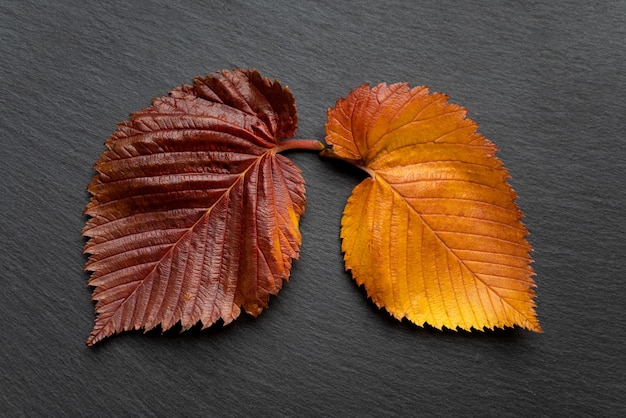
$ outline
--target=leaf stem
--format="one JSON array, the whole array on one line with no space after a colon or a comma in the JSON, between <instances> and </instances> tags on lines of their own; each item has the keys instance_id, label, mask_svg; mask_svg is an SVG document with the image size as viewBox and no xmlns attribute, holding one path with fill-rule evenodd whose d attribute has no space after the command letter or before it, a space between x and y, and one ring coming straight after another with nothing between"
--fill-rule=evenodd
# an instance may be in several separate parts
<instances>
[{"instance_id":1,"label":"leaf stem","mask_svg":"<svg viewBox=\"0 0 626 418\"><path fill-rule=\"evenodd\" d=\"M364 171L373 178L376 176L374 171L366 167L362 160L358 160L341 157L334 153L333 149L327 148L320 153L321 157L336 159L349 163L359 168Z\"/></svg>"},{"instance_id":2,"label":"leaf stem","mask_svg":"<svg viewBox=\"0 0 626 418\"><path fill-rule=\"evenodd\" d=\"M307 139L292 139L290 140L284 140L280 142L275 149L275 152L278 153L289 150L298 149L303 150L320 151L326 148L321 142L317 140Z\"/></svg>"}]
</instances>

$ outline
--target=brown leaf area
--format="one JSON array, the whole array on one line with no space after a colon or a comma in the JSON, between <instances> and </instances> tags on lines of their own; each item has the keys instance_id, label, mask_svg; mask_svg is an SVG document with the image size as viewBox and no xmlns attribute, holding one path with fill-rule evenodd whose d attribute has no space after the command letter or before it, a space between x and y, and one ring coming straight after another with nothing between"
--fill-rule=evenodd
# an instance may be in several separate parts
<instances>
[{"instance_id":1,"label":"brown leaf area","mask_svg":"<svg viewBox=\"0 0 626 418\"><path fill-rule=\"evenodd\" d=\"M509 173L495 156L497 148L477 132L477 124L466 118L466 109L449 103L443 94L430 94L426 87L411 88L404 83L390 85L360 86L328 112L326 143L332 146L332 154L364 168L371 176L356 187L347 203L342 220L341 235L346 267L359 285L363 285L373 301L398 319L406 318L419 325L429 324L437 328L477 330L518 326L539 332L541 328L534 312L534 281L526 229L520 220L522 215L515 202L516 195L507 182Z\"/></svg>"},{"instance_id":2,"label":"brown leaf area","mask_svg":"<svg viewBox=\"0 0 626 418\"><path fill-rule=\"evenodd\" d=\"M131 115L106 142L106 150L94 167L97 173L88 188L92 198L85 212L90 217L82 234L89 238L84 251L90 255L85 269L93 272L89 284L94 287L92 299L96 301L95 326L86 344L92 345L112 334L135 329L150 330L160 325L164 331L180 321L183 331L201 321L204 329L221 319L226 324L239 316L241 308L254 316L258 315L289 277L292 260L298 257L301 240L298 224L305 207L304 181L298 168L286 158L275 153L284 148L280 139L292 137L298 127L295 103L290 90L254 71L216 72L175 89L167 96L155 99L151 106Z\"/></svg>"}]
</instances>

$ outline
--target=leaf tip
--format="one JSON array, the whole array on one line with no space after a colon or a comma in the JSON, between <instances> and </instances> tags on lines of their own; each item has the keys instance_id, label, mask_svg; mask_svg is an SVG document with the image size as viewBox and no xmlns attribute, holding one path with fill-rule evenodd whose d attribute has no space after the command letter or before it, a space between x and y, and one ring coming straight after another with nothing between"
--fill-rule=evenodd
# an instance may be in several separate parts
<instances>
[{"instance_id":1,"label":"leaf tip","mask_svg":"<svg viewBox=\"0 0 626 418\"><path fill-rule=\"evenodd\" d=\"M530 321L530 323L524 328L532 332L543 334L545 332L544 331L539 322L536 316L533 316Z\"/></svg>"},{"instance_id":2,"label":"leaf tip","mask_svg":"<svg viewBox=\"0 0 626 418\"><path fill-rule=\"evenodd\" d=\"M92 333L87 339L86 342L86 346L91 347L92 347L102 339L100 336L100 338L96 335Z\"/></svg>"}]
</instances>

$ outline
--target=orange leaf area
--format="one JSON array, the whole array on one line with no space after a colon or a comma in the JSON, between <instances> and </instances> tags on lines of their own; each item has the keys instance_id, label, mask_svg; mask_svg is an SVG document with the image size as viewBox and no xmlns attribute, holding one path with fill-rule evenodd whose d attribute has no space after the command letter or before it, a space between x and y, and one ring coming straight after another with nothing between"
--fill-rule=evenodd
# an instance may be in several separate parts
<instances>
[{"instance_id":1,"label":"orange leaf area","mask_svg":"<svg viewBox=\"0 0 626 418\"><path fill-rule=\"evenodd\" d=\"M526 229L520 220L522 215L515 202L517 196L508 183L509 173L495 156L497 148L477 132L477 124L466 117L467 110L447 102L447 96L438 93L430 94L426 87L411 88L404 83L390 85L380 84L371 89L367 84L357 88L328 111L327 134L326 140L335 156L352 162L372 175L356 187L346 205L341 225L342 249L345 254L345 265L359 285L363 285L374 303L398 319L406 318L421 326L426 323L437 328L478 330L518 326L534 331L542 332L534 310L534 281Z\"/></svg>"},{"instance_id":2,"label":"orange leaf area","mask_svg":"<svg viewBox=\"0 0 626 418\"><path fill-rule=\"evenodd\" d=\"M298 257L301 240L298 224L305 207L304 181L298 168L289 159L275 153L290 146L278 139L291 137L297 129L296 109L292 93L277 82L261 77L257 71L235 70L214 73L171 91L169 95L155 99L151 106L131 115L106 142L106 150L95 166L97 173L87 190L93 195L85 213L91 217L82 233L89 238L84 251L91 254L85 268L93 272L89 284L95 287L92 298L96 301L96 324L86 344L92 345L112 334L131 329L150 330L159 325L165 331L180 321L183 331L200 322L206 328L220 319L226 324L239 316L241 307L254 316L258 315L289 277L292 260Z\"/></svg>"}]
</instances>

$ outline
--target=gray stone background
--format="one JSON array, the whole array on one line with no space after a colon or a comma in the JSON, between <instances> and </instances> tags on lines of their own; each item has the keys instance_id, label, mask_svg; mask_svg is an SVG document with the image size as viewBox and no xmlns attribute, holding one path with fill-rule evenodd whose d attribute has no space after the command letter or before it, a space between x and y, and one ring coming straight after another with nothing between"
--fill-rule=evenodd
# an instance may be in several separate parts
<instances>
[{"instance_id":1,"label":"gray stone background","mask_svg":"<svg viewBox=\"0 0 626 418\"><path fill-rule=\"evenodd\" d=\"M626 2L622 1L184 1L0 1L0 416L626 416L626 278L624 274L625 192ZM323 139L326 110L360 83L407 82L447 93L452 101L468 108L483 134L501 148L499 155L510 171L535 251L538 313L545 334L514 330L479 333L440 331L391 320L385 312L377 310L343 270L338 224L346 200L362 175L347 166L306 153L289 153L306 178L309 204L301 225L304 243L290 281L257 320L245 315L227 327L216 326L204 332L125 333L89 349L84 345L94 319L82 252L86 188L106 139L129 113L149 104L150 99L209 71L252 67L292 88L300 114L299 137Z\"/></svg>"}]
</instances>

